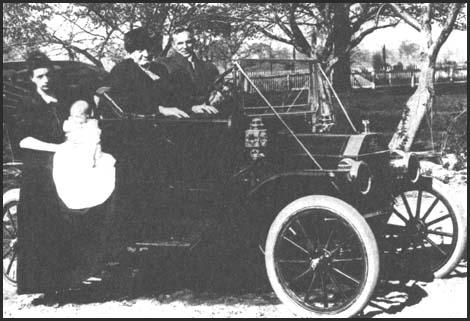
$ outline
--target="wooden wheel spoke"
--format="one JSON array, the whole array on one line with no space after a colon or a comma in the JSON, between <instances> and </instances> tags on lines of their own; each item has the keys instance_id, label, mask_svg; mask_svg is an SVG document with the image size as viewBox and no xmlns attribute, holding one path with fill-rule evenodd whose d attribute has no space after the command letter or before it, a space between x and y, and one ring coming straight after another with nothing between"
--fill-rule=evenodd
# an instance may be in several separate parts
<instances>
[{"instance_id":1,"label":"wooden wheel spoke","mask_svg":"<svg viewBox=\"0 0 470 321\"><path fill-rule=\"evenodd\" d=\"M7 258L10 253L14 250L12 246L11 248L8 249L6 253L3 254L3 259Z\"/></svg>"},{"instance_id":2,"label":"wooden wheel spoke","mask_svg":"<svg viewBox=\"0 0 470 321\"><path fill-rule=\"evenodd\" d=\"M297 276L288 283L291 284L292 284L300 279L309 273L312 269L310 266L309 268Z\"/></svg>"},{"instance_id":3,"label":"wooden wheel spoke","mask_svg":"<svg viewBox=\"0 0 470 321\"><path fill-rule=\"evenodd\" d=\"M393 208L393 211L397 217L399 217L405 224L409 222L408 221L397 209Z\"/></svg>"},{"instance_id":4,"label":"wooden wheel spoke","mask_svg":"<svg viewBox=\"0 0 470 321\"><path fill-rule=\"evenodd\" d=\"M432 247L436 248L443 256L447 257L448 254L442 249L434 242L428 237L425 237L426 241L430 243Z\"/></svg>"},{"instance_id":5,"label":"wooden wheel spoke","mask_svg":"<svg viewBox=\"0 0 470 321\"><path fill-rule=\"evenodd\" d=\"M16 237L16 233L11 234L13 233L5 226L4 227L3 231L6 232L7 232L8 236L13 239L14 238Z\"/></svg>"},{"instance_id":6,"label":"wooden wheel spoke","mask_svg":"<svg viewBox=\"0 0 470 321\"><path fill-rule=\"evenodd\" d=\"M339 287L335 277L331 274L327 272L327 274L331 281L337 293L345 300L347 299L346 297Z\"/></svg>"},{"instance_id":7,"label":"wooden wheel spoke","mask_svg":"<svg viewBox=\"0 0 470 321\"><path fill-rule=\"evenodd\" d=\"M402 199L407 211L410 218L413 218L414 217L411 211L411 209L407 199L404 193L402 193L401 196Z\"/></svg>"},{"instance_id":8,"label":"wooden wheel spoke","mask_svg":"<svg viewBox=\"0 0 470 321\"><path fill-rule=\"evenodd\" d=\"M351 232L348 236L347 236L341 241L337 243L337 247L334 249L330 251L331 256L332 255L336 253L342 247L348 244L350 245L351 243L350 244L351 239L355 237L355 234Z\"/></svg>"},{"instance_id":9,"label":"wooden wheel spoke","mask_svg":"<svg viewBox=\"0 0 470 321\"><path fill-rule=\"evenodd\" d=\"M291 244L295 246L295 247L299 249L308 255L310 255L310 253L304 248L295 242L290 239L286 236L282 237Z\"/></svg>"},{"instance_id":10,"label":"wooden wheel spoke","mask_svg":"<svg viewBox=\"0 0 470 321\"><path fill-rule=\"evenodd\" d=\"M9 209L8 207L7 214L10 220L11 224L12 227L15 234L16 236L17 230L16 231L15 221L13 219L12 215L10 211L10 207Z\"/></svg>"},{"instance_id":11,"label":"wooden wheel spoke","mask_svg":"<svg viewBox=\"0 0 470 321\"><path fill-rule=\"evenodd\" d=\"M326 243L324 247L327 250L333 235L334 235L335 229L333 229L331 230Z\"/></svg>"},{"instance_id":12,"label":"wooden wheel spoke","mask_svg":"<svg viewBox=\"0 0 470 321\"><path fill-rule=\"evenodd\" d=\"M348 262L363 261L363 258L359 257L357 258L350 258L336 259L332 259L331 262L334 263L344 262Z\"/></svg>"},{"instance_id":13,"label":"wooden wheel spoke","mask_svg":"<svg viewBox=\"0 0 470 321\"><path fill-rule=\"evenodd\" d=\"M438 235L443 236L452 237L453 239L454 235L454 234L446 232L434 230L428 230L427 233L430 234Z\"/></svg>"},{"instance_id":14,"label":"wooden wheel spoke","mask_svg":"<svg viewBox=\"0 0 470 321\"><path fill-rule=\"evenodd\" d=\"M315 270L313 274L310 282L306 292L305 294L304 301L307 302L309 296L311 291L312 291L315 279L316 279L317 274L317 270Z\"/></svg>"},{"instance_id":15,"label":"wooden wheel spoke","mask_svg":"<svg viewBox=\"0 0 470 321\"><path fill-rule=\"evenodd\" d=\"M416 218L419 218L420 216L420 212L422 197L423 190L420 189L418 192L418 195L416 209Z\"/></svg>"},{"instance_id":16,"label":"wooden wheel spoke","mask_svg":"<svg viewBox=\"0 0 470 321\"><path fill-rule=\"evenodd\" d=\"M359 281L353 277L340 270L337 268L333 268L332 271L334 271L345 278L350 280L357 284L358 286L360 283L360 281Z\"/></svg>"},{"instance_id":17,"label":"wooden wheel spoke","mask_svg":"<svg viewBox=\"0 0 470 321\"><path fill-rule=\"evenodd\" d=\"M298 260L282 259L277 261L280 263L284 263L297 264L305 264L311 262L307 260Z\"/></svg>"},{"instance_id":18,"label":"wooden wheel spoke","mask_svg":"<svg viewBox=\"0 0 470 321\"><path fill-rule=\"evenodd\" d=\"M320 276L322 291L322 295L323 303L325 308L328 308L328 298L327 287L324 278L324 273L322 272L321 271Z\"/></svg>"},{"instance_id":19,"label":"wooden wheel spoke","mask_svg":"<svg viewBox=\"0 0 470 321\"><path fill-rule=\"evenodd\" d=\"M319 230L318 232L318 227L315 223L314 228L316 236L316 248L320 248L321 244Z\"/></svg>"},{"instance_id":20,"label":"wooden wheel spoke","mask_svg":"<svg viewBox=\"0 0 470 321\"><path fill-rule=\"evenodd\" d=\"M8 265L6 272L7 276L10 273L12 265L16 258L16 250L13 254L13 255Z\"/></svg>"},{"instance_id":21,"label":"wooden wheel spoke","mask_svg":"<svg viewBox=\"0 0 470 321\"><path fill-rule=\"evenodd\" d=\"M303 235L307 243L307 247L312 251L315 250L315 246L313 243L313 242L308 235L305 229L299 220L300 219L296 219L295 221L296 223L300 228L301 232Z\"/></svg>"},{"instance_id":22,"label":"wooden wheel spoke","mask_svg":"<svg viewBox=\"0 0 470 321\"><path fill-rule=\"evenodd\" d=\"M449 214L447 214L428 223L426 223L427 228L428 227L432 225L442 221L448 218L451 218L451 215Z\"/></svg>"},{"instance_id":23,"label":"wooden wheel spoke","mask_svg":"<svg viewBox=\"0 0 470 321\"><path fill-rule=\"evenodd\" d=\"M430 214L439 201L439 200L440 199L436 198L428 209L425 213L422 218L422 221L425 221L426 219Z\"/></svg>"}]
</instances>

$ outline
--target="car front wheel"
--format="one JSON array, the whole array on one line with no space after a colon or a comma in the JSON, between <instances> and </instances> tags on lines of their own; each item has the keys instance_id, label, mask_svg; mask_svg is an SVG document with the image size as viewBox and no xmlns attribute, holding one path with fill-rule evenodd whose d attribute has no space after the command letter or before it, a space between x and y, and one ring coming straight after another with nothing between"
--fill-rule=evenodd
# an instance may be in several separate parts
<instances>
[{"instance_id":1,"label":"car front wheel","mask_svg":"<svg viewBox=\"0 0 470 321\"><path fill-rule=\"evenodd\" d=\"M287 205L277 216L269 229L265 250L265 261L269 280L274 291L280 300L285 304L299 317L351 317L359 313L367 304L376 286L379 273L379 254L376 240L368 224L358 211L340 199L322 195L315 195L300 198Z\"/></svg>"}]
</instances>

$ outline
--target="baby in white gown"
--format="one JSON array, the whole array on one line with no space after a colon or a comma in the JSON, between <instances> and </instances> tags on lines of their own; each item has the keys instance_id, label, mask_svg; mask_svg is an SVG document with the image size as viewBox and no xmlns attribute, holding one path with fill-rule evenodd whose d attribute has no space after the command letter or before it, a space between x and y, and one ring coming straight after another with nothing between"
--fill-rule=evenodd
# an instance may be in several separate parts
<instances>
[{"instance_id":1,"label":"baby in white gown","mask_svg":"<svg viewBox=\"0 0 470 321\"><path fill-rule=\"evenodd\" d=\"M53 176L59 196L68 208L73 209L81 209L96 206L103 203L111 194L114 189L115 181L115 160L113 156L101 151L100 139L101 131L98 126L98 121L88 117L89 104L85 101L79 100L72 105L70 111L70 117L64 121L63 127L66 137L66 142L62 144L54 155Z\"/></svg>"},{"instance_id":2,"label":"baby in white gown","mask_svg":"<svg viewBox=\"0 0 470 321\"><path fill-rule=\"evenodd\" d=\"M114 165L115 161L111 155L102 153L101 149L100 140L101 131L98 126L98 121L88 117L89 104L81 99L72 105L70 111L70 117L64 121L63 128L67 139L66 142L72 148L77 150L76 156L79 158L74 161L79 168L83 166L88 167Z\"/></svg>"}]
</instances>

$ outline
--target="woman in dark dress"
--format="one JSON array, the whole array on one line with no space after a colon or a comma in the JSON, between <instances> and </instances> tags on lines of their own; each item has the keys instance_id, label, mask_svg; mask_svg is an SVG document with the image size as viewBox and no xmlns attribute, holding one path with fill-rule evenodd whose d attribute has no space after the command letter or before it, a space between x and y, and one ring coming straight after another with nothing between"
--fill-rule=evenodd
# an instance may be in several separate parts
<instances>
[{"instance_id":1,"label":"woman in dark dress","mask_svg":"<svg viewBox=\"0 0 470 321\"><path fill-rule=\"evenodd\" d=\"M102 205L80 212L68 210L58 197L52 175L52 162L54 153L64 140L62 125L71 104L55 92L52 74L53 70L51 61L42 53L32 53L27 61L31 80L35 86L35 91L25 99L18 111L19 123L19 144L23 152L23 173L18 214L18 293L46 293L45 298L57 299L57 293L79 285L87 278L98 272L110 247L111 224L113 220L113 196Z\"/></svg>"},{"instance_id":2,"label":"woman in dark dress","mask_svg":"<svg viewBox=\"0 0 470 321\"><path fill-rule=\"evenodd\" d=\"M142 214L151 208L150 200L155 200L156 186L163 186L165 178L169 173L170 162L175 159L175 152L159 127L150 122L132 120L122 122L122 126L117 129L103 131L105 143L103 147L116 157L117 185L118 211L125 213L126 226L121 234L131 240L139 236L140 224ZM128 58L116 64L110 72L108 82L111 88L110 95L125 113L132 117L141 118L150 116L161 117L189 118L187 113L175 107L171 107L169 99L172 92L167 69L161 64L150 61L149 50L151 46L150 38L144 28L138 28L128 32L124 36L124 47L128 54ZM150 187L146 182L152 182Z\"/></svg>"},{"instance_id":3,"label":"woman in dark dress","mask_svg":"<svg viewBox=\"0 0 470 321\"><path fill-rule=\"evenodd\" d=\"M116 102L125 112L135 114L146 115L173 116L179 118L187 118L190 116L183 111L175 107L168 107L168 100L171 89L166 68L162 65L157 63L151 63L149 55L150 39L144 28L137 28L125 34L124 39L124 45L129 57L115 65L111 71L109 77L109 83L111 87L111 95Z\"/></svg>"}]
</instances>

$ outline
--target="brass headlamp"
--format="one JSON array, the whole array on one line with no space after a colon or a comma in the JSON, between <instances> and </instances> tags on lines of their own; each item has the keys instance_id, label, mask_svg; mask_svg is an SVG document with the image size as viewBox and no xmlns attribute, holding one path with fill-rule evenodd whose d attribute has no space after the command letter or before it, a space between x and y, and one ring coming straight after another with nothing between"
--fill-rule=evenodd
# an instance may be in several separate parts
<instances>
[{"instance_id":1,"label":"brass headlamp","mask_svg":"<svg viewBox=\"0 0 470 321\"><path fill-rule=\"evenodd\" d=\"M245 146L249 151L250 156L252 160L257 160L257 159L265 157L265 149L267 145L268 140L268 136L266 128L265 128L261 118L253 118L250 124L250 128L245 131Z\"/></svg>"},{"instance_id":2,"label":"brass headlamp","mask_svg":"<svg viewBox=\"0 0 470 321\"><path fill-rule=\"evenodd\" d=\"M371 189L372 185L372 175L369 166L363 161L357 161L349 158L345 158L340 161L337 168L344 170L348 170L346 177L347 181L353 185L361 194L365 195L369 193Z\"/></svg>"},{"instance_id":3,"label":"brass headlamp","mask_svg":"<svg viewBox=\"0 0 470 321\"><path fill-rule=\"evenodd\" d=\"M405 152L398 150L394 150L396 151L392 151L390 165L395 176L399 178L403 178L408 179L411 183L416 183L419 179L421 171L420 168L420 163L418 157L413 153L409 152Z\"/></svg>"}]
</instances>

